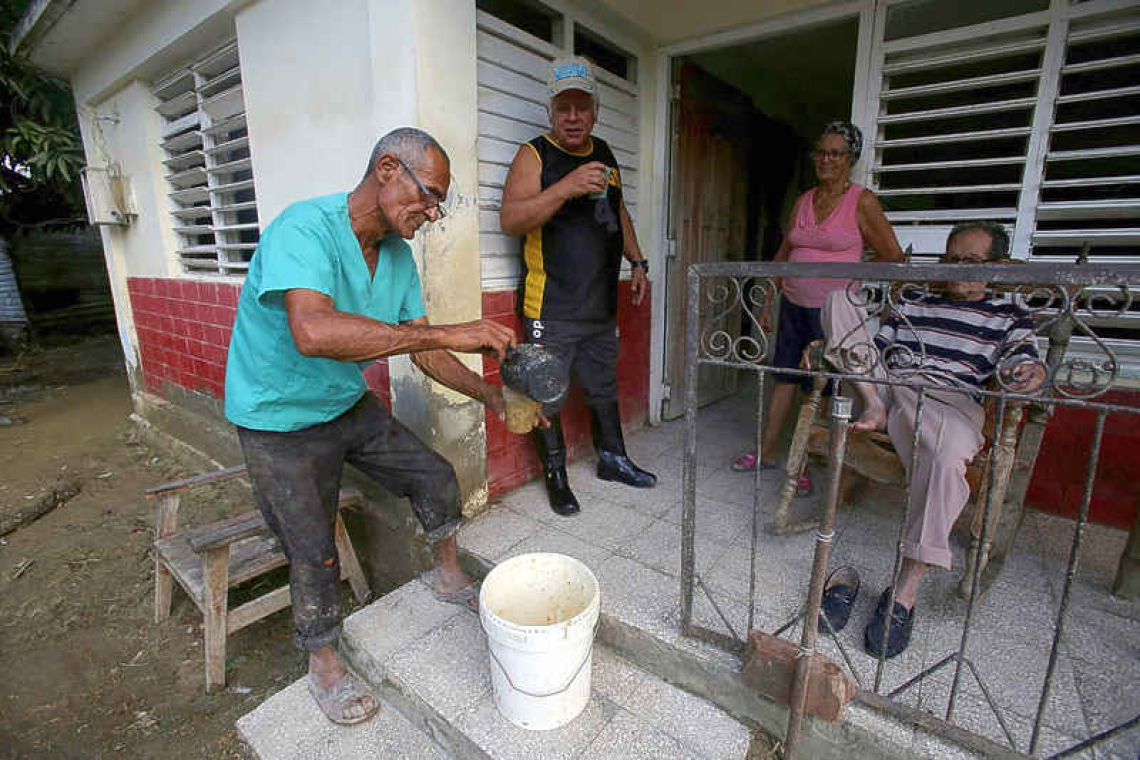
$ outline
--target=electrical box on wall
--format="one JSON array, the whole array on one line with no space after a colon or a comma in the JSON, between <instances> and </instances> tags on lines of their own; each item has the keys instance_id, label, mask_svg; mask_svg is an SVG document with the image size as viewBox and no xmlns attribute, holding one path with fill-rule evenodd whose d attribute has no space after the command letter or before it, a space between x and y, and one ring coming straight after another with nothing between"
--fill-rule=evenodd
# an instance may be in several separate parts
<instances>
[{"instance_id":1,"label":"electrical box on wall","mask_svg":"<svg viewBox=\"0 0 1140 760\"><path fill-rule=\"evenodd\" d=\"M92 225L108 225L127 226L136 215L129 179L125 177L114 167L104 167L86 166L81 173L82 184L89 218Z\"/></svg>"}]
</instances>

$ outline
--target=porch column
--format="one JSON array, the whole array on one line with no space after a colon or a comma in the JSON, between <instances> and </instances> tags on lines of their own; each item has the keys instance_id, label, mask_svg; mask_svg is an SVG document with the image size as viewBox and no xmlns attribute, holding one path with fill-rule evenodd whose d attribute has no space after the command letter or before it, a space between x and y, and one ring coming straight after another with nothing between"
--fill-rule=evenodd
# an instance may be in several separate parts
<instances>
[{"instance_id":1,"label":"porch column","mask_svg":"<svg viewBox=\"0 0 1140 760\"><path fill-rule=\"evenodd\" d=\"M425 303L431 323L442 324L473 320L481 317L480 253L478 220L477 99L475 29L475 4L467 0L413 0L398 14L410 20L410 38L401 48L414 51L409 73L413 78L416 126L433 135L450 154L452 178L447 205L448 218L420 230L415 246ZM406 356L389 361L393 413L454 465L460 485L465 516L477 511L487 502L486 439L483 405L432 381L416 370ZM460 358L475 372L482 375L482 357L464 354ZM389 14L394 3L383 3ZM384 53L381 46L372 53Z\"/></svg>"}]
</instances>

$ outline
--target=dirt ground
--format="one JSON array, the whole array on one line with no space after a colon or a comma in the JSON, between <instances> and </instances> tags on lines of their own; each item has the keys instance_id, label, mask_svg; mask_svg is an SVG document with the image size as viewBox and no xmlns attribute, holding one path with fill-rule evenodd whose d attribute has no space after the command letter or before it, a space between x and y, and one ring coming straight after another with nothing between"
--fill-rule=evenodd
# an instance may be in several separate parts
<instances>
[{"instance_id":1,"label":"dirt ground","mask_svg":"<svg viewBox=\"0 0 1140 760\"><path fill-rule=\"evenodd\" d=\"M0 758L244 758L248 753L236 735L233 721L303 673L302 659L289 642L289 612L282 611L229 637L226 690L205 694L201 615L177 587L171 619L157 625L153 621L153 508L141 495L147 487L190 474L161 452L149 450L136 440L119 341L113 334L55 346L16 357L0 355L0 525L47 500L60 506L0 540ZM228 491L217 488L183 505L182 514L192 523L215 519L241 501L248 510L248 492L233 484Z\"/></svg>"}]
</instances>

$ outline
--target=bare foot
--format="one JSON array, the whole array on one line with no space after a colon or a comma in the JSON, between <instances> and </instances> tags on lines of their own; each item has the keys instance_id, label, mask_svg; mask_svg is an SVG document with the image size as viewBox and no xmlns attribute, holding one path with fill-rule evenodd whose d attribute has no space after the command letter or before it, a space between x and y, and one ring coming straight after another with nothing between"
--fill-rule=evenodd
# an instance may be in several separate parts
<instances>
[{"instance_id":1,"label":"bare foot","mask_svg":"<svg viewBox=\"0 0 1140 760\"><path fill-rule=\"evenodd\" d=\"M865 409L858 419L851 424L851 429L859 431L878 431L884 429L886 425L886 409L885 405L876 393L871 393L869 398L865 398Z\"/></svg>"},{"instance_id":2,"label":"bare foot","mask_svg":"<svg viewBox=\"0 0 1140 760\"><path fill-rule=\"evenodd\" d=\"M430 584L438 594L451 595L460 590L472 585L473 581L462 569L459 563L458 558L456 538L454 534L438 542L433 547L437 566L426 574Z\"/></svg>"},{"instance_id":3,"label":"bare foot","mask_svg":"<svg viewBox=\"0 0 1140 760\"><path fill-rule=\"evenodd\" d=\"M420 579L429 586L432 594L437 600L445 603L462 605L475 612L479 612L479 584L473 581L460 570L457 576L453 574L450 580L445 581L443 567L439 566L431 569L421 574Z\"/></svg>"},{"instance_id":4,"label":"bare foot","mask_svg":"<svg viewBox=\"0 0 1140 760\"><path fill-rule=\"evenodd\" d=\"M473 580L464 572L458 564L452 565L443 564L437 567L438 571L435 577L434 589L442 594L451 594L472 584Z\"/></svg>"}]
</instances>

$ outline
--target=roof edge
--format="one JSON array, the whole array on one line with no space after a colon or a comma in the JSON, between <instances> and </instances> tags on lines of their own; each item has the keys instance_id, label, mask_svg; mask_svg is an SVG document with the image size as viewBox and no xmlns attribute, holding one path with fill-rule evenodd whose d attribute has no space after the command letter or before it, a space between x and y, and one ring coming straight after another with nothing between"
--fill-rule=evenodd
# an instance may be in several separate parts
<instances>
[{"instance_id":1,"label":"roof edge","mask_svg":"<svg viewBox=\"0 0 1140 760\"><path fill-rule=\"evenodd\" d=\"M9 53L22 55L27 58L31 57L34 49L59 21L80 0L34 0L14 29L8 44Z\"/></svg>"}]
</instances>

